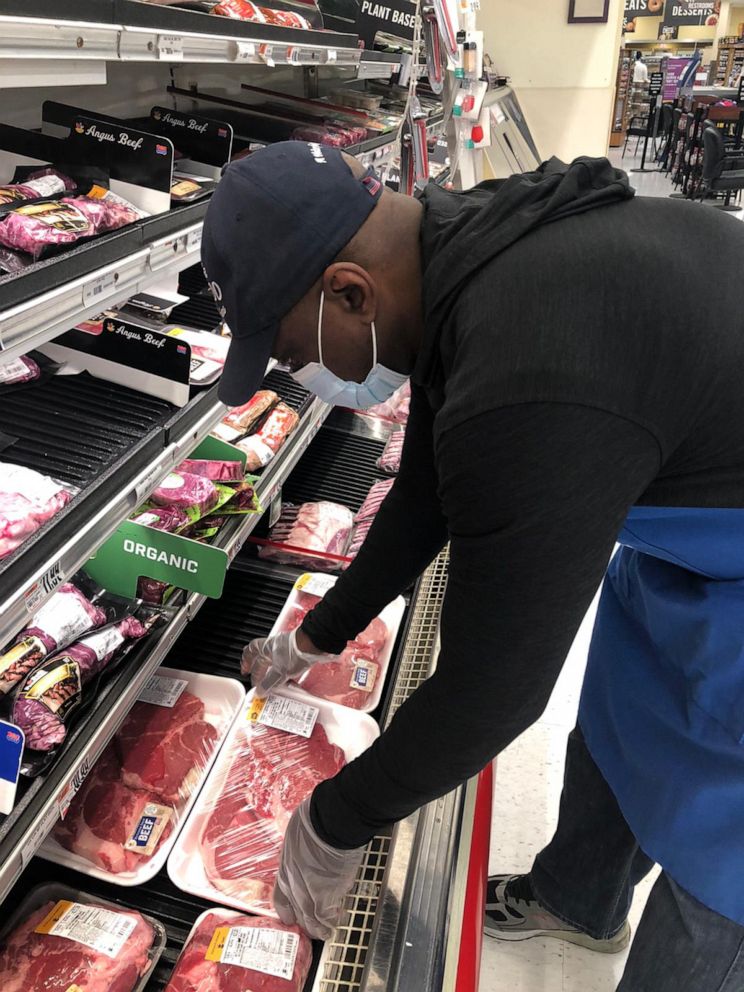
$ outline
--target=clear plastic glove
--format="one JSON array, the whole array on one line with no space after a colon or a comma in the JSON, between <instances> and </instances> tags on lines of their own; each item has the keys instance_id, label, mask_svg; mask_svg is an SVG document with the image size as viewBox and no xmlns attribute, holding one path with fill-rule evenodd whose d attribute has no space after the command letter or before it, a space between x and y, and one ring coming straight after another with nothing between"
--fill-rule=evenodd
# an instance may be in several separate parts
<instances>
[{"instance_id":1,"label":"clear plastic glove","mask_svg":"<svg viewBox=\"0 0 744 992\"><path fill-rule=\"evenodd\" d=\"M241 663L241 673L244 677L251 676L253 686L260 697L265 697L268 693L293 679L297 679L313 665L333 660L336 656L328 654L304 652L297 645L297 629L270 637L253 640L244 648Z\"/></svg>"},{"instance_id":2,"label":"clear plastic glove","mask_svg":"<svg viewBox=\"0 0 744 992\"><path fill-rule=\"evenodd\" d=\"M311 825L309 797L293 812L285 836L280 866L273 895L274 907L282 922L289 925L297 923L311 938L324 940L329 938L339 920L344 899L353 888L363 858L364 848L340 850L322 842Z\"/></svg>"}]
</instances>

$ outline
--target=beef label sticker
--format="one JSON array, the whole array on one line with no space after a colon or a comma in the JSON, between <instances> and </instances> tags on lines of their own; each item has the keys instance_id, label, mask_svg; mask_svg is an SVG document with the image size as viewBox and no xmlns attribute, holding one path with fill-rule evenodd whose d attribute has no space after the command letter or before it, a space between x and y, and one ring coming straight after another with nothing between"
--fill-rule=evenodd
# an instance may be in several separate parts
<instances>
[{"instance_id":1,"label":"beef label sticker","mask_svg":"<svg viewBox=\"0 0 744 992\"><path fill-rule=\"evenodd\" d=\"M173 708L188 684L186 680L178 679L162 676L152 676L138 697L138 701L149 703L169 708Z\"/></svg>"}]
</instances>

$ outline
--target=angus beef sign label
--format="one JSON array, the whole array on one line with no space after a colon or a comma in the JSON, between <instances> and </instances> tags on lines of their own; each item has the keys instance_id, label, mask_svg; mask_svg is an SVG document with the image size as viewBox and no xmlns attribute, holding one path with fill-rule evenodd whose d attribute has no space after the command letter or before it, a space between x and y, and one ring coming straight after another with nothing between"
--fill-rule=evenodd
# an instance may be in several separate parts
<instances>
[{"instance_id":1,"label":"angus beef sign label","mask_svg":"<svg viewBox=\"0 0 744 992\"><path fill-rule=\"evenodd\" d=\"M100 548L86 568L93 578L115 594L131 597L135 597L138 577L145 576L184 589L215 598L221 595L229 557L225 551L176 535L126 521Z\"/></svg>"}]
</instances>

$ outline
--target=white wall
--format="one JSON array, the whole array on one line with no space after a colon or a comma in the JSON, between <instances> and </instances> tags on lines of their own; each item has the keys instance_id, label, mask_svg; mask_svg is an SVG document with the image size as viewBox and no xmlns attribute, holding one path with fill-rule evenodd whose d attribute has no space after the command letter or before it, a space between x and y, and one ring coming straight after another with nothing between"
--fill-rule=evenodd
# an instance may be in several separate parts
<instances>
[{"instance_id":1,"label":"white wall","mask_svg":"<svg viewBox=\"0 0 744 992\"><path fill-rule=\"evenodd\" d=\"M485 31L485 48L492 58L499 73L510 76L541 154L545 158L556 155L566 161L583 154L604 155L607 151L614 96L616 70L621 34L623 0L611 0L608 24L568 24L568 0L484 0L478 15L478 26Z\"/></svg>"}]
</instances>

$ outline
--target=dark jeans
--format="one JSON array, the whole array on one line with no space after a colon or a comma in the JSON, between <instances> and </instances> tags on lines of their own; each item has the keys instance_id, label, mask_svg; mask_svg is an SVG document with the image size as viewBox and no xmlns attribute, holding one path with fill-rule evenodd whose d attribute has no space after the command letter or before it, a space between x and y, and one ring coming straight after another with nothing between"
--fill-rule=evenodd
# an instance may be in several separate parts
<instances>
[{"instance_id":1,"label":"dark jeans","mask_svg":"<svg viewBox=\"0 0 744 992\"><path fill-rule=\"evenodd\" d=\"M564 783L558 827L552 842L537 856L530 877L536 898L543 906L568 923L602 940L617 934L627 918L635 885L650 871L654 864L640 849L610 789L586 747L579 727L569 735ZM702 905L663 871L653 888L633 942L626 968L617 992L742 992L744 988L744 928ZM732 884L741 885L741 879L732 879Z\"/></svg>"}]
</instances>

